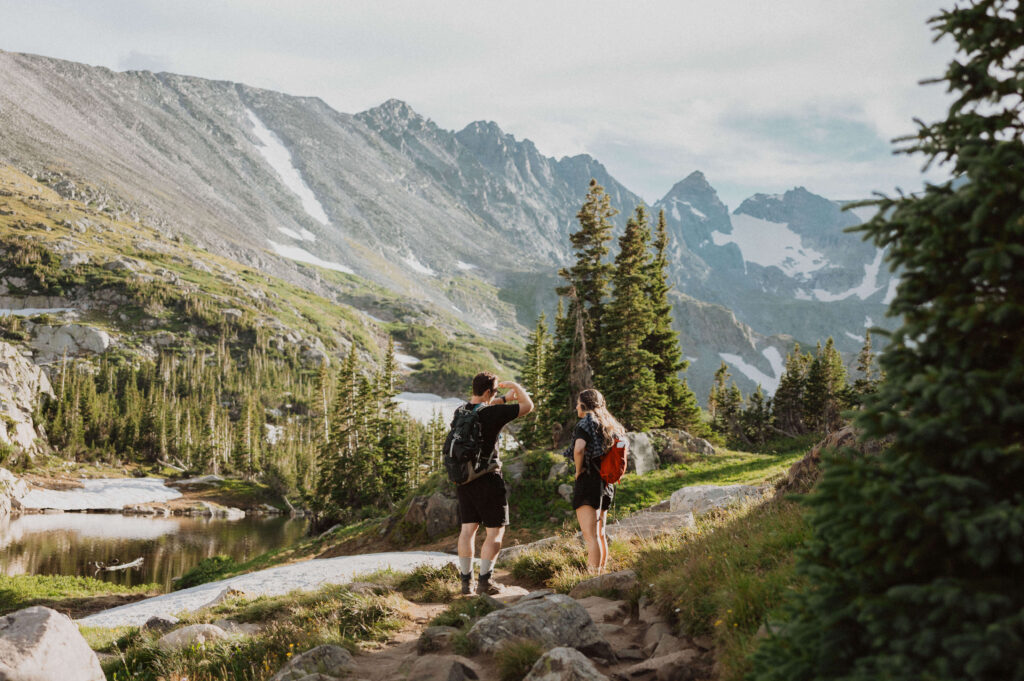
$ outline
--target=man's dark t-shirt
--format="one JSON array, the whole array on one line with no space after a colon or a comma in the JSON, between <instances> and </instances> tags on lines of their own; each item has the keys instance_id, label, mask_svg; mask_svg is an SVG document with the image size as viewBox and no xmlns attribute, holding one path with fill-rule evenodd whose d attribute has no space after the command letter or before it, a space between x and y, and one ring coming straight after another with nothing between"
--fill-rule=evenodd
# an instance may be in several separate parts
<instances>
[{"instance_id":1,"label":"man's dark t-shirt","mask_svg":"<svg viewBox=\"0 0 1024 681\"><path fill-rule=\"evenodd\" d=\"M477 411L481 426L481 430L483 439L480 458L482 468L495 463L500 463L496 445L501 429L518 416L520 408L518 404L504 404L480 407Z\"/></svg>"}]
</instances>

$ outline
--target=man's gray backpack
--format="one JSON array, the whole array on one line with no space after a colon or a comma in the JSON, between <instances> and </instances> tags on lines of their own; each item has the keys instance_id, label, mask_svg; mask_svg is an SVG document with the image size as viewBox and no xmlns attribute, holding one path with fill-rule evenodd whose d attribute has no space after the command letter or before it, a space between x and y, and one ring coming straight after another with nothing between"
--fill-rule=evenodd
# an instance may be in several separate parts
<instances>
[{"instance_id":1,"label":"man's gray backpack","mask_svg":"<svg viewBox=\"0 0 1024 681\"><path fill-rule=\"evenodd\" d=\"M482 428L479 417L479 410L483 405L464 405L456 409L451 424L451 428L445 440L443 451L443 461L449 480L456 484L464 484L473 480L492 470L481 457L483 444Z\"/></svg>"}]
</instances>

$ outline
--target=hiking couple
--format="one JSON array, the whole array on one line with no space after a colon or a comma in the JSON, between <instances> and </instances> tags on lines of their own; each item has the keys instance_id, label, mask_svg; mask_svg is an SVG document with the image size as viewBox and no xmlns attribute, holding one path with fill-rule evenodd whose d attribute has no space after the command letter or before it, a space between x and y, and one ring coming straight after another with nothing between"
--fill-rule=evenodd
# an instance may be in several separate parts
<instances>
[{"instance_id":1,"label":"hiking couple","mask_svg":"<svg viewBox=\"0 0 1024 681\"><path fill-rule=\"evenodd\" d=\"M499 594L500 588L493 580L493 567L500 551L505 528L510 523L507 490L502 475L497 443L502 428L513 420L531 412L534 406L530 397L518 383L499 382L493 373L483 372L474 376L471 401L457 409L445 447L445 464L460 467L448 469L449 476L456 484L460 529L458 555L463 594L473 594L472 580L475 539L478 528L483 523L486 533L480 552L480 574L476 593ZM580 393L576 406L579 419L566 454L572 457L576 470L573 502L588 551L588 568L597 574L603 570L608 557L607 540L603 530L615 487L604 482L594 466L606 449L604 443L614 443L615 434L625 432L608 411L600 392L590 389ZM479 452L476 464L460 464L458 455L460 440L472 442L472 449ZM501 389L507 390L506 395L498 395Z\"/></svg>"}]
</instances>

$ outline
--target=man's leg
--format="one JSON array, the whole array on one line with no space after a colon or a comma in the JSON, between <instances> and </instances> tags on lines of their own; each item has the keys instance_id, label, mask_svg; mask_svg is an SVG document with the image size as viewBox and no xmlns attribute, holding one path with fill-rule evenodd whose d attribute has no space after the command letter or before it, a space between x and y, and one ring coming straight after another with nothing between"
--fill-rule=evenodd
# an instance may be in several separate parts
<instances>
[{"instance_id":1,"label":"man's leg","mask_svg":"<svg viewBox=\"0 0 1024 681\"><path fill-rule=\"evenodd\" d=\"M597 526L596 531L600 552L599 573L603 573L605 569L608 558L608 542L606 532L606 525L608 509L602 509L597 516Z\"/></svg>"},{"instance_id":2,"label":"man's leg","mask_svg":"<svg viewBox=\"0 0 1024 681\"><path fill-rule=\"evenodd\" d=\"M600 568L601 560L601 551L597 536L597 522L598 514L594 507L587 505L577 507L576 512L577 516L584 539L588 555L588 569L592 572L596 573Z\"/></svg>"},{"instance_id":3,"label":"man's leg","mask_svg":"<svg viewBox=\"0 0 1024 681\"><path fill-rule=\"evenodd\" d=\"M492 577L493 565L500 551L505 527L500 526L496 527L486 527L486 536L481 548L480 576L478 588L478 593L500 593L500 587L493 582Z\"/></svg>"},{"instance_id":4,"label":"man's leg","mask_svg":"<svg viewBox=\"0 0 1024 681\"><path fill-rule=\"evenodd\" d=\"M463 594L467 595L472 592L470 586L472 575L472 567L475 545L475 536L480 523L462 523L459 538L457 543Z\"/></svg>"}]
</instances>

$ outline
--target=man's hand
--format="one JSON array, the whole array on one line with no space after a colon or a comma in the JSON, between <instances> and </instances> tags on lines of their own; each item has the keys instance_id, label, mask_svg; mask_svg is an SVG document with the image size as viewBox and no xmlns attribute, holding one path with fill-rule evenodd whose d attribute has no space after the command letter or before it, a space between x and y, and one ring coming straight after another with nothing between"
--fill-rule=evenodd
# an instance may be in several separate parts
<instances>
[{"instance_id":1,"label":"man's hand","mask_svg":"<svg viewBox=\"0 0 1024 681\"><path fill-rule=\"evenodd\" d=\"M518 416L522 416L533 410L533 403L526 391L517 383L509 381L502 381L497 384L498 388L509 389L514 400L519 403L520 410ZM508 396L504 399L508 401Z\"/></svg>"}]
</instances>

